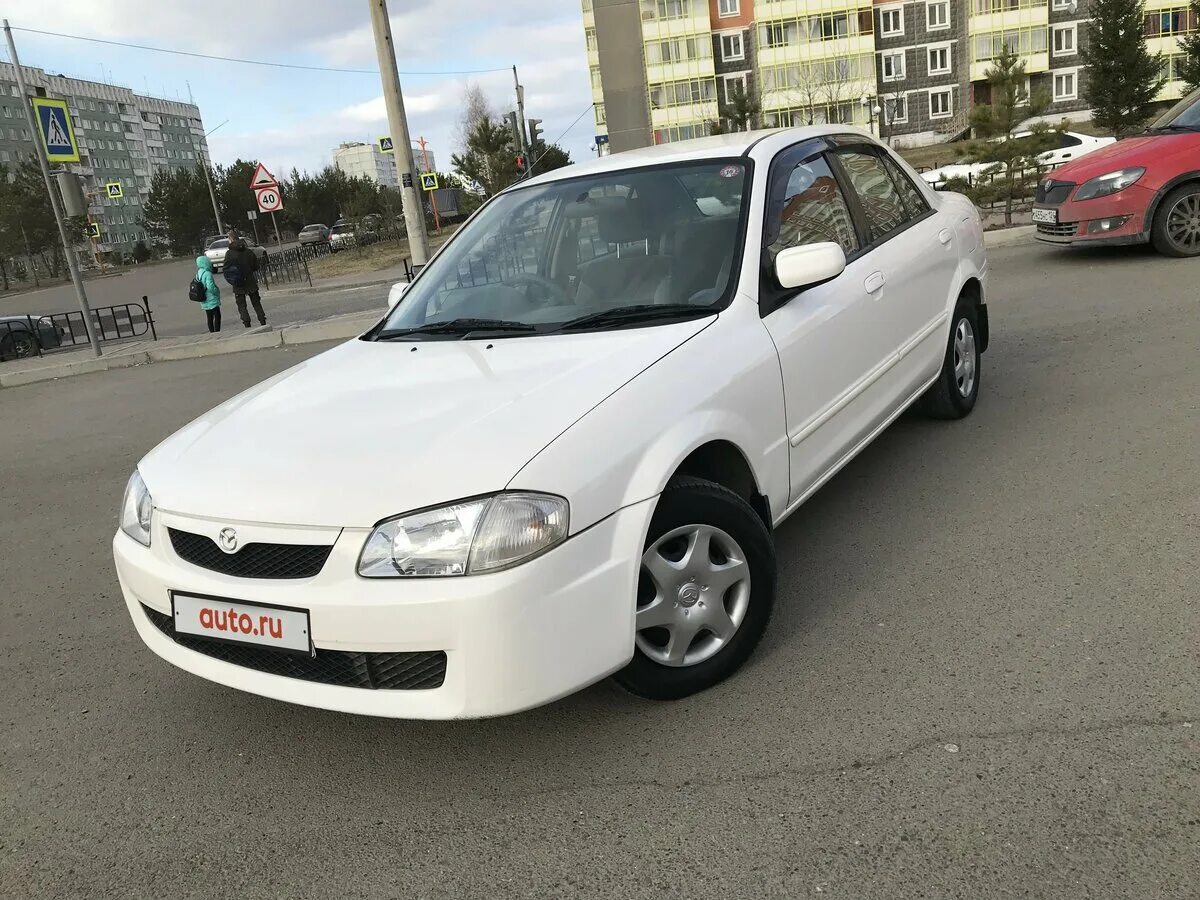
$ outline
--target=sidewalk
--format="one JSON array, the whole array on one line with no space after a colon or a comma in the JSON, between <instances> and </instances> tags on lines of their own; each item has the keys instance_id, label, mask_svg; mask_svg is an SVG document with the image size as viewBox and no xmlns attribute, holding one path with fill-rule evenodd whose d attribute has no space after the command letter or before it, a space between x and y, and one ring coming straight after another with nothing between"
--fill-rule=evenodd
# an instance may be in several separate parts
<instances>
[{"instance_id":1,"label":"sidewalk","mask_svg":"<svg viewBox=\"0 0 1200 900\"><path fill-rule=\"evenodd\" d=\"M246 351L352 338L360 334L380 319L380 313L376 311L337 316L309 323L285 326L277 330L268 325L232 335L209 334L126 343L106 348L104 356L97 358L77 351L56 360L56 354L0 365L0 389L71 376L161 362L205 357Z\"/></svg>"}]
</instances>

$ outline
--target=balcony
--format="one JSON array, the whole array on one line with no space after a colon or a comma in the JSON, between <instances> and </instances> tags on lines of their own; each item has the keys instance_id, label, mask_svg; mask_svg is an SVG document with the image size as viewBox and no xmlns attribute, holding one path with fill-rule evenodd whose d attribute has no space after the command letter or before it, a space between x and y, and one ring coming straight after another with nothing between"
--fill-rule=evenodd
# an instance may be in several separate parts
<instances>
[{"instance_id":1,"label":"balcony","mask_svg":"<svg viewBox=\"0 0 1200 900\"><path fill-rule=\"evenodd\" d=\"M644 41L661 40L669 38L711 33L711 29L708 12L707 3L702 4L696 3L697 7L702 9L701 13L695 15L675 18L647 18L643 11L642 30Z\"/></svg>"},{"instance_id":2,"label":"balcony","mask_svg":"<svg viewBox=\"0 0 1200 900\"><path fill-rule=\"evenodd\" d=\"M712 100L683 105L651 110L651 126L657 128L702 123L708 121L715 121L718 117L718 105L716 100Z\"/></svg>"},{"instance_id":3,"label":"balcony","mask_svg":"<svg viewBox=\"0 0 1200 900\"><path fill-rule=\"evenodd\" d=\"M872 96L876 93L875 81L869 78L837 82L818 83L811 86L786 88L763 92L761 98L762 110L801 109L810 107L821 107L851 102L858 104L863 95Z\"/></svg>"},{"instance_id":4,"label":"balcony","mask_svg":"<svg viewBox=\"0 0 1200 900\"><path fill-rule=\"evenodd\" d=\"M756 63L759 69L772 66L792 64L798 61L831 58L841 58L873 53L875 49L873 34L861 34L824 41L800 42L776 47L760 47L757 51Z\"/></svg>"},{"instance_id":5,"label":"balcony","mask_svg":"<svg viewBox=\"0 0 1200 900\"><path fill-rule=\"evenodd\" d=\"M826 0L818 5L809 0L755 0L754 7L755 22L759 24L774 20L806 18L814 15L863 9L870 10L873 5L871 0Z\"/></svg>"},{"instance_id":6,"label":"balcony","mask_svg":"<svg viewBox=\"0 0 1200 900\"><path fill-rule=\"evenodd\" d=\"M1049 19L1048 5L1036 6L971 16L969 20L969 34L1048 25Z\"/></svg>"},{"instance_id":7,"label":"balcony","mask_svg":"<svg viewBox=\"0 0 1200 900\"><path fill-rule=\"evenodd\" d=\"M648 85L699 78L712 78L715 72L713 58L708 57L686 60L672 63L646 64L646 78Z\"/></svg>"},{"instance_id":8,"label":"balcony","mask_svg":"<svg viewBox=\"0 0 1200 900\"><path fill-rule=\"evenodd\" d=\"M1027 74L1036 74L1049 71L1050 56L1048 51L1021 54L1020 58L1025 61ZM987 81L987 70L992 67L994 60L972 62L971 66L970 77L972 81Z\"/></svg>"}]
</instances>

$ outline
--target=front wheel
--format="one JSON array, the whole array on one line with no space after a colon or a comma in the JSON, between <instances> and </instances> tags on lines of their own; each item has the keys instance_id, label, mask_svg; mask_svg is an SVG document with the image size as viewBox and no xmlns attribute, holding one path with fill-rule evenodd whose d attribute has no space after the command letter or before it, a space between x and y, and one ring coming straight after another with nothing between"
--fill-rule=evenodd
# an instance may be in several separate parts
<instances>
[{"instance_id":1,"label":"front wheel","mask_svg":"<svg viewBox=\"0 0 1200 900\"><path fill-rule=\"evenodd\" d=\"M1151 241L1156 251L1164 255L1187 258L1200 256L1200 182L1180 186L1166 196L1155 213L1151 230Z\"/></svg>"},{"instance_id":2,"label":"front wheel","mask_svg":"<svg viewBox=\"0 0 1200 900\"><path fill-rule=\"evenodd\" d=\"M613 678L635 695L658 700L678 699L706 689L729 677L745 662L765 632L773 607L776 574L773 542L767 526L743 498L719 485L696 477L672 480L658 501L642 556L635 615L635 652L633 660Z\"/></svg>"}]
</instances>

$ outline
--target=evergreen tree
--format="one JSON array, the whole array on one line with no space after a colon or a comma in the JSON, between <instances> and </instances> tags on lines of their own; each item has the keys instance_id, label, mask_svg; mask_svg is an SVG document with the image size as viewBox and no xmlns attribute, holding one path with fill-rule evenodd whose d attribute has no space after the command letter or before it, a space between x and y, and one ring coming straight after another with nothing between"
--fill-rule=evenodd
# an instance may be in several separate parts
<instances>
[{"instance_id":1,"label":"evergreen tree","mask_svg":"<svg viewBox=\"0 0 1200 900\"><path fill-rule=\"evenodd\" d=\"M741 132L750 130L754 127L761 109L758 101L739 84L734 87L732 96L728 103L721 105L719 112L724 125L730 132Z\"/></svg>"},{"instance_id":2,"label":"evergreen tree","mask_svg":"<svg viewBox=\"0 0 1200 900\"><path fill-rule=\"evenodd\" d=\"M490 197L515 182L522 175L516 164L516 154L511 148L512 135L509 128L505 123L484 118L477 121L467 135L466 145L461 154L453 154L451 160L453 168L470 184L476 186L485 197Z\"/></svg>"},{"instance_id":3,"label":"evergreen tree","mask_svg":"<svg viewBox=\"0 0 1200 900\"><path fill-rule=\"evenodd\" d=\"M1163 60L1160 54L1151 55L1147 48L1144 27L1145 13L1141 0L1092 0L1092 20L1087 26L1087 39L1080 51L1081 60L1088 68L1088 84L1084 94L1086 101L1093 107L1095 124L1120 138L1136 130L1144 123L1148 110L1165 80L1162 74Z\"/></svg>"},{"instance_id":4,"label":"evergreen tree","mask_svg":"<svg viewBox=\"0 0 1200 900\"><path fill-rule=\"evenodd\" d=\"M1200 89L1200 0L1192 0L1190 7L1190 16L1194 29L1190 34L1184 36L1179 39L1179 49L1182 55L1177 64L1177 70L1179 77L1185 81L1190 89Z\"/></svg>"},{"instance_id":5,"label":"evergreen tree","mask_svg":"<svg viewBox=\"0 0 1200 900\"><path fill-rule=\"evenodd\" d=\"M1027 119L1043 115L1051 100L1044 91L1030 97L1025 89L1025 62L1008 46L986 72L990 88L991 103L978 105L972 110L971 122L979 139L968 146L968 157L974 161L992 164L993 178L974 187L972 191L976 200L1005 200L1005 225L1012 225L1012 208L1014 199L1025 194L1028 181L1037 177L1037 156L1055 145L1056 135L1043 121L1026 128L1020 127ZM1027 132L1027 136L1015 137L1016 132Z\"/></svg>"}]
</instances>

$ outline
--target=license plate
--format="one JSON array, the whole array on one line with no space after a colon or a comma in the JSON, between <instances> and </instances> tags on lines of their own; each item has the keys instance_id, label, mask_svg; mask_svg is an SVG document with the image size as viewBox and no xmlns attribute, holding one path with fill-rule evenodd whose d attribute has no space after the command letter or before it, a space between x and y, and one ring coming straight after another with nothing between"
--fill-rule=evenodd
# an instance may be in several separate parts
<instances>
[{"instance_id":1,"label":"license plate","mask_svg":"<svg viewBox=\"0 0 1200 900\"><path fill-rule=\"evenodd\" d=\"M199 636L216 640L257 645L285 650L308 653L311 645L309 615L306 610L269 606L219 598L174 592L172 596L175 631L179 633Z\"/></svg>"},{"instance_id":2,"label":"license plate","mask_svg":"<svg viewBox=\"0 0 1200 900\"><path fill-rule=\"evenodd\" d=\"M1036 223L1057 224L1057 210L1053 208L1034 208L1032 211L1032 221Z\"/></svg>"}]
</instances>

